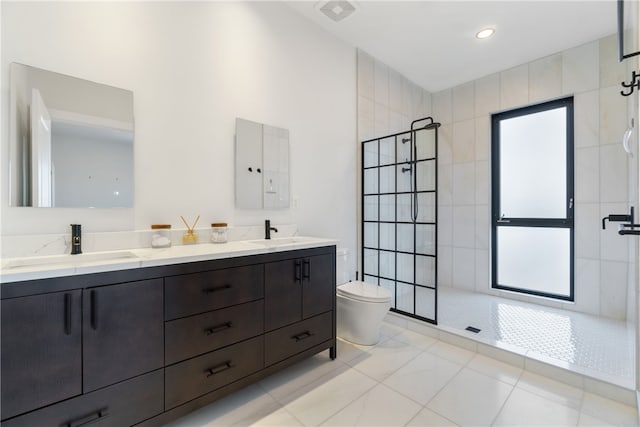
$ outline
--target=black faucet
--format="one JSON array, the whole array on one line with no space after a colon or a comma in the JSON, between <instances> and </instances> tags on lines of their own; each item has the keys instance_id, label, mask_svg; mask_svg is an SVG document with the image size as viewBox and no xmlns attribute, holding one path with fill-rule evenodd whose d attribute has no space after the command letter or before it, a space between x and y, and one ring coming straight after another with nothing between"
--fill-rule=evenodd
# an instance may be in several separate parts
<instances>
[{"instance_id":1,"label":"black faucet","mask_svg":"<svg viewBox=\"0 0 640 427\"><path fill-rule=\"evenodd\" d=\"M273 227L271 227L270 220L266 219L268 220L265 220L265 239L271 239L271 230L278 232L277 228Z\"/></svg>"},{"instance_id":2,"label":"black faucet","mask_svg":"<svg viewBox=\"0 0 640 427\"><path fill-rule=\"evenodd\" d=\"M81 224L71 224L72 233L71 246L71 254L73 255L82 253L81 244Z\"/></svg>"}]
</instances>

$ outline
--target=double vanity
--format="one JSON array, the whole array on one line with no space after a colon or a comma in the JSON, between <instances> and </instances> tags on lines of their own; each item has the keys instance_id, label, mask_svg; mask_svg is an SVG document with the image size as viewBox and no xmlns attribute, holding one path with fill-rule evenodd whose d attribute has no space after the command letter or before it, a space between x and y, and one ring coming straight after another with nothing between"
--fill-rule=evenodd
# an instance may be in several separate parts
<instances>
[{"instance_id":1,"label":"double vanity","mask_svg":"<svg viewBox=\"0 0 640 427\"><path fill-rule=\"evenodd\" d=\"M5 427L54 425L78 427L91 424L98 426L162 425L303 359L328 349L332 359L336 356L335 240L295 237L288 238L124 251L5 260L1 270L1 421Z\"/></svg>"}]
</instances>

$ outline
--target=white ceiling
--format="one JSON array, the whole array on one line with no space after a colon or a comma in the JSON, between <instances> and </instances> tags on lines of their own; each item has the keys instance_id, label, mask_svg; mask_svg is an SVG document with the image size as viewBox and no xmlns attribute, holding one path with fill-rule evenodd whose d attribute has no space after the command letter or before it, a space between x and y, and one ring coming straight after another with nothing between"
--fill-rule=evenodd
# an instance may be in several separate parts
<instances>
[{"instance_id":1,"label":"white ceiling","mask_svg":"<svg viewBox=\"0 0 640 427\"><path fill-rule=\"evenodd\" d=\"M356 8L355 12L340 22L334 22L318 10L326 1L285 2L292 8L349 44L359 48L398 71L415 83L432 92L448 88L604 37L616 32L616 0L530 1L515 0L507 1L364 1L352 2ZM495 27L496 33L491 39L481 40L475 39L475 32L487 26Z\"/></svg>"}]
</instances>

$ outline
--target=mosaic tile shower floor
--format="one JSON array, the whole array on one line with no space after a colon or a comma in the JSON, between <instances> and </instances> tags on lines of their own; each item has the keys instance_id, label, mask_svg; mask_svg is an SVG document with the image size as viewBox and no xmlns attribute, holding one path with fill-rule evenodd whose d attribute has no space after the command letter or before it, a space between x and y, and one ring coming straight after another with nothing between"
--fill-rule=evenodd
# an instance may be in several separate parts
<instances>
[{"instance_id":1,"label":"mosaic tile shower floor","mask_svg":"<svg viewBox=\"0 0 640 427\"><path fill-rule=\"evenodd\" d=\"M635 341L634 328L625 322L607 319L586 314L532 304L478 293L459 290L443 286L439 290L439 326L463 331L468 325L481 329L480 333L463 332L467 336L516 347L526 351L528 355L535 354L557 365L623 386L633 386L634 379Z\"/></svg>"}]
</instances>

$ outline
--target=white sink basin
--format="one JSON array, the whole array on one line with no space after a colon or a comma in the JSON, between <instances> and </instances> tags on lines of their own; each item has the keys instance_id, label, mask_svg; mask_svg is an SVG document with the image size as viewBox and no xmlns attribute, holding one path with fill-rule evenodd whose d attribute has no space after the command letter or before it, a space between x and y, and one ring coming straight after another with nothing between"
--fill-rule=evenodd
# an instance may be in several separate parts
<instances>
[{"instance_id":1,"label":"white sink basin","mask_svg":"<svg viewBox=\"0 0 640 427\"><path fill-rule=\"evenodd\" d=\"M28 257L10 260L2 265L2 270L11 270L21 268L50 267L67 265L74 266L90 263L109 261L133 259L138 259L137 255L129 251L114 251L112 252L100 252L72 255L68 254L37 257Z\"/></svg>"},{"instance_id":2,"label":"white sink basin","mask_svg":"<svg viewBox=\"0 0 640 427\"><path fill-rule=\"evenodd\" d=\"M282 246L294 244L303 243L310 239L303 237L284 237L282 238L265 239L257 240L252 240L248 242L269 247L278 246Z\"/></svg>"}]
</instances>

